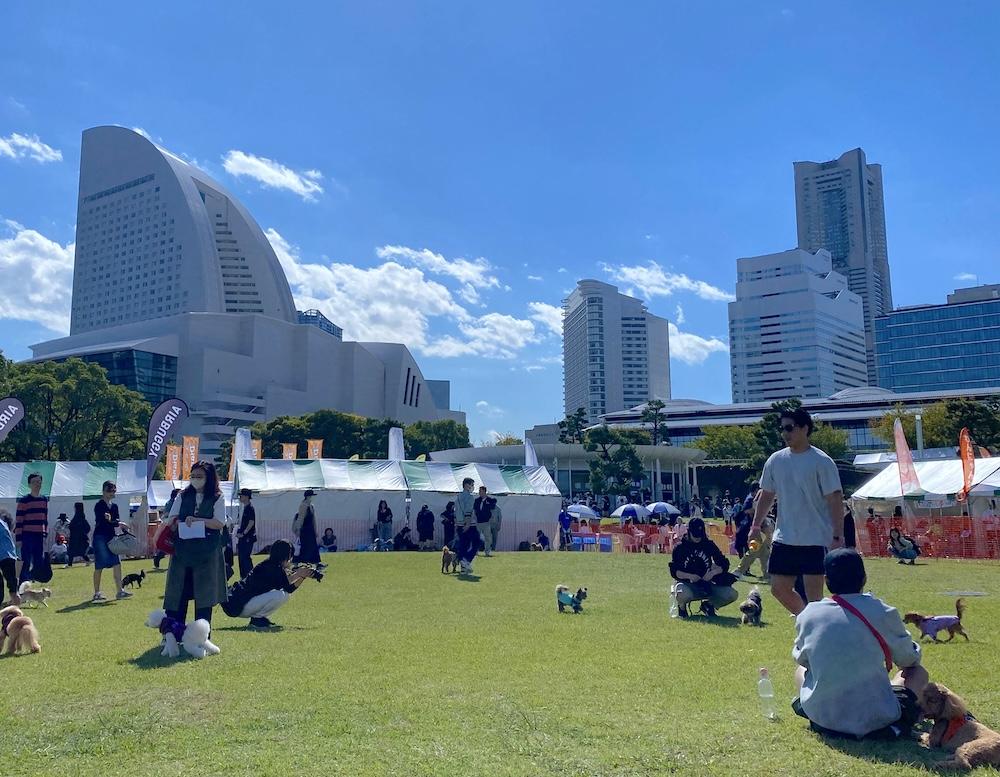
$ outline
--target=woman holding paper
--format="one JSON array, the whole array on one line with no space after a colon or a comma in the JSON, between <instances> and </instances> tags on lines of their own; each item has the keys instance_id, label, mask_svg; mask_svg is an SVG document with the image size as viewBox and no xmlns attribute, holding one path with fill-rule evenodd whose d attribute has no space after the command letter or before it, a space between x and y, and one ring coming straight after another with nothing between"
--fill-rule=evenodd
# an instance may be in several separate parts
<instances>
[{"instance_id":1,"label":"woman holding paper","mask_svg":"<svg viewBox=\"0 0 1000 777\"><path fill-rule=\"evenodd\" d=\"M185 622L189 603L193 599L195 603L194 617L211 622L213 606L227 601L226 575L222 544L222 531L226 525L225 504L220 492L216 470L211 462L201 461L192 466L189 484L174 501L167 519L167 529L174 532L174 550L167 572L163 608L169 617Z\"/></svg>"}]
</instances>

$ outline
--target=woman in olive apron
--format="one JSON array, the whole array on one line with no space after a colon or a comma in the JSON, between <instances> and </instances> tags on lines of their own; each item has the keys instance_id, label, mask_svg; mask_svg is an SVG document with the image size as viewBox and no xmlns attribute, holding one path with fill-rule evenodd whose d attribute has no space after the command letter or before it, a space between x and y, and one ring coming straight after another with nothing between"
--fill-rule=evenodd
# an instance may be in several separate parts
<instances>
[{"instance_id":1,"label":"woman in olive apron","mask_svg":"<svg viewBox=\"0 0 1000 777\"><path fill-rule=\"evenodd\" d=\"M213 607L228 600L222 541L223 530L226 525L225 504L219 488L217 475L213 463L201 461L192 466L189 484L175 499L167 520L169 528L174 534L174 549L167 572L163 608L168 616L185 623L189 602L193 599L195 603L194 618L211 621ZM198 522L204 522L204 538L181 538L178 527L183 523L195 528Z\"/></svg>"}]
</instances>

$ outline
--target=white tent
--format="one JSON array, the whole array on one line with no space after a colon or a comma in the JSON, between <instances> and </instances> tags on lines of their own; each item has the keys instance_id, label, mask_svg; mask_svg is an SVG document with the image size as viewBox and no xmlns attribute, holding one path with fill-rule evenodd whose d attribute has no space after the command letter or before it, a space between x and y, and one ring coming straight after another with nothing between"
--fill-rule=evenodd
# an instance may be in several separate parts
<instances>
[{"instance_id":1,"label":"white tent","mask_svg":"<svg viewBox=\"0 0 1000 777\"><path fill-rule=\"evenodd\" d=\"M379 500L385 500L393 513L393 532L398 532L406 522L408 495L410 510L409 521L416 541L416 515L425 503L435 514L435 539L440 544L443 532L439 518L448 501L454 501L465 477L470 477L497 498L503 517L499 550L514 550L522 540L533 540L539 528L551 535L561 504L559 491L544 468L535 467L400 461L290 460L243 460L237 464L237 488L251 488L257 517L258 543L262 547L280 538L291 539L291 525L304 491L309 488L317 492L313 500L319 531L332 527L341 549L352 549L369 541L369 529L374 524Z\"/></svg>"},{"instance_id":2,"label":"white tent","mask_svg":"<svg viewBox=\"0 0 1000 777\"><path fill-rule=\"evenodd\" d=\"M920 484L920 490L902 493L898 465L894 462L874 476L852 495L852 499L898 503L902 500L936 506L953 500L955 495L963 487L963 471L961 459L918 462L914 464ZM975 473L970 496L974 508L984 506L986 499L1000 496L1000 457L975 459Z\"/></svg>"},{"instance_id":3,"label":"white tent","mask_svg":"<svg viewBox=\"0 0 1000 777\"><path fill-rule=\"evenodd\" d=\"M148 495L149 508L153 510L162 508L169 499L170 493L174 488L183 489L187 487L188 482L184 480L169 481L165 480L153 480L150 484ZM232 518L235 514L233 510L234 502L233 481L220 481L219 486L227 508L227 513Z\"/></svg>"},{"instance_id":4,"label":"white tent","mask_svg":"<svg viewBox=\"0 0 1000 777\"><path fill-rule=\"evenodd\" d=\"M101 497L103 483L109 480L115 482L117 489L115 501L123 521L129 516L130 502L141 500L145 493L146 461L108 462L60 462L38 461L15 463L0 463L0 507L15 515L17 498L29 492L27 481L29 475L36 472L42 476L43 482L41 493L49 498L49 523L52 527L62 512L72 519L75 502L83 502L88 522L94 524L94 506ZM141 542L145 542L146 536L144 511L140 511L144 517L136 519L133 531ZM50 531L50 541L54 541L54 536Z\"/></svg>"}]
</instances>

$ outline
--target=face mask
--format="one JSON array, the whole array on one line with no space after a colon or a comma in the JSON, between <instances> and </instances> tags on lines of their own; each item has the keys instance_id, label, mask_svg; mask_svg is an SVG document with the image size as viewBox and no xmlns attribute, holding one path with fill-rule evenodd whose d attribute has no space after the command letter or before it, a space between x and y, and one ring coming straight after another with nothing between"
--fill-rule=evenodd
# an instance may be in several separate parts
<instances>
[{"instance_id":1,"label":"face mask","mask_svg":"<svg viewBox=\"0 0 1000 777\"><path fill-rule=\"evenodd\" d=\"M202 478L192 478L189 483L197 490L202 489L205 485L206 481Z\"/></svg>"}]
</instances>

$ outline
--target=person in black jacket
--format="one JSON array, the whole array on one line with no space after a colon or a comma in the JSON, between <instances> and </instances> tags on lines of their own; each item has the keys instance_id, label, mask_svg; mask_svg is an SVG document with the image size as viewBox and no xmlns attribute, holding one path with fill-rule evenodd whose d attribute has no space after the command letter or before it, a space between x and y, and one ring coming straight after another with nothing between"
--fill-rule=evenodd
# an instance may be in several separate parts
<instances>
[{"instance_id":1,"label":"person in black jacket","mask_svg":"<svg viewBox=\"0 0 1000 777\"><path fill-rule=\"evenodd\" d=\"M714 542L707 538L704 519L694 518L688 523L688 530L682 541L673 549L672 560L669 565L670 574L677 581L674 588L681 617L688 617L688 605L694 601L701 601L701 612L709 616L714 615L716 609L732 603L738 598L738 592L732 587L733 577L728 573L729 561Z\"/></svg>"},{"instance_id":2,"label":"person in black jacket","mask_svg":"<svg viewBox=\"0 0 1000 777\"><path fill-rule=\"evenodd\" d=\"M237 531L237 550L240 578L244 579L248 576L253 568L252 551L257 540L255 508L251 503L252 491L246 487L239 490L239 500L241 507L241 515L240 524Z\"/></svg>"},{"instance_id":3,"label":"person in black jacket","mask_svg":"<svg viewBox=\"0 0 1000 777\"><path fill-rule=\"evenodd\" d=\"M307 579L314 574L312 568L302 567L292 571L291 566L294 550L291 544L285 540L277 540L271 547L268 559L255 566L246 577L239 581L230 589L228 601L222 605L223 611L232 618L250 618L250 628L269 628L275 626L268 617L288 601L289 596Z\"/></svg>"},{"instance_id":4,"label":"person in black jacket","mask_svg":"<svg viewBox=\"0 0 1000 777\"><path fill-rule=\"evenodd\" d=\"M450 549L454 550L456 546L455 538L456 524L455 501L449 501L446 506L445 511L441 514L443 529L443 544Z\"/></svg>"},{"instance_id":5,"label":"person in black jacket","mask_svg":"<svg viewBox=\"0 0 1000 777\"><path fill-rule=\"evenodd\" d=\"M90 543L90 535L91 527L86 517L83 502L75 502L74 507L74 515L69 524L69 543L67 567L72 567L75 558L83 558L85 563L89 564L88 550Z\"/></svg>"},{"instance_id":6,"label":"person in black jacket","mask_svg":"<svg viewBox=\"0 0 1000 777\"><path fill-rule=\"evenodd\" d=\"M416 521L418 536L419 550L435 550L433 539L435 518L433 512L429 509L428 505L424 504L418 514Z\"/></svg>"}]
</instances>

